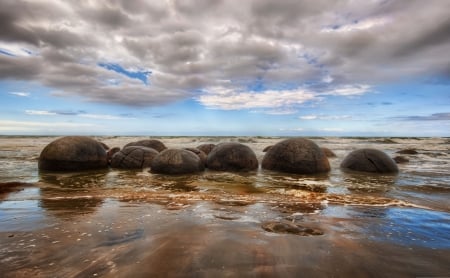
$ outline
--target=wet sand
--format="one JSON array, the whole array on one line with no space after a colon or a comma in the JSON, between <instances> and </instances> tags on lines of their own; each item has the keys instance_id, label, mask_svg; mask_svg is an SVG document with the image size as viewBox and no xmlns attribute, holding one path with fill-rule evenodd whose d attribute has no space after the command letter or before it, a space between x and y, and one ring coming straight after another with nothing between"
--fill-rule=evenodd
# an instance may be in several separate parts
<instances>
[{"instance_id":1,"label":"wet sand","mask_svg":"<svg viewBox=\"0 0 450 278\"><path fill-rule=\"evenodd\" d=\"M449 277L450 242L448 232L448 215L435 214L431 211L395 204L374 205L358 205L334 204L315 198L316 194L294 198L288 203L276 196L264 195L249 196L238 194L227 194L216 197L200 193L153 193L140 194L124 191L114 198L105 196L110 194L104 192L87 196L79 193L69 195L60 191L46 192L38 186L9 194L2 204L0 236L0 267L3 277L254 277ZM303 236L286 233L276 233L265 231L261 226L268 221L291 223L322 231L322 235ZM429 231L420 230L415 226L416 216L429 217L445 225L441 228L429 227ZM399 218L403 218L405 223L399 223Z\"/></svg>"}]
</instances>

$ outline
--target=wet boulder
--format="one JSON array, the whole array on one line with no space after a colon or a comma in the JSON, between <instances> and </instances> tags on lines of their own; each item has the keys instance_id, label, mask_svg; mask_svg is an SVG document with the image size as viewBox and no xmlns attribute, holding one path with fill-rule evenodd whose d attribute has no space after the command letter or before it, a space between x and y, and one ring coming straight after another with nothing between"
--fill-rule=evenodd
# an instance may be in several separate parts
<instances>
[{"instance_id":1,"label":"wet boulder","mask_svg":"<svg viewBox=\"0 0 450 278\"><path fill-rule=\"evenodd\" d=\"M355 171L377 173L394 173L398 172L398 168L395 161L385 153L381 150L365 148L366 149L362 149L356 150L347 155L340 165L341 168Z\"/></svg>"},{"instance_id":2,"label":"wet boulder","mask_svg":"<svg viewBox=\"0 0 450 278\"><path fill-rule=\"evenodd\" d=\"M399 151L398 151L395 153L402 154L407 154L412 155L410 154L414 155L419 153L414 149L404 149Z\"/></svg>"},{"instance_id":3,"label":"wet boulder","mask_svg":"<svg viewBox=\"0 0 450 278\"><path fill-rule=\"evenodd\" d=\"M196 148L202 151L207 155L217 146L214 144L202 144L196 147Z\"/></svg>"},{"instance_id":4,"label":"wet boulder","mask_svg":"<svg viewBox=\"0 0 450 278\"><path fill-rule=\"evenodd\" d=\"M403 156L396 156L392 159L398 164L400 164L409 162L409 159Z\"/></svg>"},{"instance_id":5,"label":"wet boulder","mask_svg":"<svg viewBox=\"0 0 450 278\"><path fill-rule=\"evenodd\" d=\"M274 145L265 155L262 162L262 168L269 170L291 173L304 174L311 174L327 172L330 170L329 161L321 148L311 140L302 138L290 138L282 141Z\"/></svg>"},{"instance_id":6,"label":"wet boulder","mask_svg":"<svg viewBox=\"0 0 450 278\"><path fill-rule=\"evenodd\" d=\"M198 156L204 165L206 165L206 163L207 155L202 151L197 148L184 148L184 149L192 152Z\"/></svg>"},{"instance_id":7,"label":"wet boulder","mask_svg":"<svg viewBox=\"0 0 450 278\"><path fill-rule=\"evenodd\" d=\"M114 155L115 154L120 151L120 148L118 147L114 147L112 148L107 150L107 153L108 163L111 163L112 158Z\"/></svg>"},{"instance_id":8,"label":"wet boulder","mask_svg":"<svg viewBox=\"0 0 450 278\"><path fill-rule=\"evenodd\" d=\"M101 143L89 137L81 136L66 136L68 137L63 137L56 140L47 145L42 151L39 158L38 166L40 170L57 171L76 171L106 168L108 164L107 153Z\"/></svg>"},{"instance_id":9,"label":"wet boulder","mask_svg":"<svg viewBox=\"0 0 450 278\"><path fill-rule=\"evenodd\" d=\"M336 157L336 155L333 151L328 148L324 147L321 148L324 153L328 158L332 157Z\"/></svg>"},{"instance_id":10,"label":"wet boulder","mask_svg":"<svg viewBox=\"0 0 450 278\"><path fill-rule=\"evenodd\" d=\"M166 149L155 156L151 164L151 170L153 173L168 174L185 174L198 172L204 170L204 164L201 160L198 155L197 155L191 151L180 149Z\"/></svg>"},{"instance_id":11,"label":"wet boulder","mask_svg":"<svg viewBox=\"0 0 450 278\"><path fill-rule=\"evenodd\" d=\"M160 141L155 139L145 139L147 140L142 140L134 142L129 143L124 146L124 148L130 146L141 146L155 149L156 151L160 152L168 148Z\"/></svg>"},{"instance_id":12,"label":"wet boulder","mask_svg":"<svg viewBox=\"0 0 450 278\"><path fill-rule=\"evenodd\" d=\"M220 171L250 171L258 169L258 161L256 156L252 149L247 146L240 143L234 142L228 143L222 143L217 145L208 155L206 164L209 169Z\"/></svg>"},{"instance_id":13,"label":"wet boulder","mask_svg":"<svg viewBox=\"0 0 450 278\"><path fill-rule=\"evenodd\" d=\"M111 167L115 168L128 169L140 169L150 167L151 162L158 153L155 149L139 146L129 146L124 148L115 154L114 155L111 160Z\"/></svg>"}]
</instances>

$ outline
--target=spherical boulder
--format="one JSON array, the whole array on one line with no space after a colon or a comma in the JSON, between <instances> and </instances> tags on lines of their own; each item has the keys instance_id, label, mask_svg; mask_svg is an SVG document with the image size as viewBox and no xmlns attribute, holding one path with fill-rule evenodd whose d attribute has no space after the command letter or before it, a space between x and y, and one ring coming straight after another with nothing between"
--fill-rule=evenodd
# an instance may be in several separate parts
<instances>
[{"instance_id":1,"label":"spherical boulder","mask_svg":"<svg viewBox=\"0 0 450 278\"><path fill-rule=\"evenodd\" d=\"M107 150L107 153L108 163L110 163L112 158L114 155L115 154L120 151L120 148L118 147L114 147L112 148Z\"/></svg>"},{"instance_id":2,"label":"spherical boulder","mask_svg":"<svg viewBox=\"0 0 450 278\"><path fill-rule=\"evenodd\" d=\"M208 155L206 164L208 168L212 170L223 171L247 171L256 170L258 167L258 161L256 156L252 149L247 146L240 143L234 142L228 143L222 143L217 145Z\"/></svg>"},{"instance_id":3,"label":"spherical boulder","mask_svg":"<svg viewBox=\"0 0 450 278\"><path fill-rule=\"evenodd\" d=\"M190 151L181 149L166 149L155 156L151 164L151 170L153 173L168 174L185 174L198 172L204 170L204 164L201 160L198 155Z\"/></svg>"},{"instance_id":4,"label":"spherical boulder","mask_svg":"<svg viewBox=\"0 0 450 278\"><path fill-rule=\"evenodd\" d=\"M327 157L336 157L336 155L333 151L328 148L324 147L321 148L324 153Z\"/></svg>"},{"instance_id":5,"label":"spherical boulder","mask_svg":"<svg viewBox=\"0 0 450 278\"><path fill-rule=\"evenodd\" d=\"M274 146L272 145L268 145L270 146L266 146L263 150L263 152L267 152Z\"/></svg>"},{"instance_id":6,"label":"spherical boulder","mask_svg":"<svg viewBox=\"0 0 450 278\"><path fill-rule=\"evenodd\" d=\"M140 169L150 167L151 162L158 153L155 149L139 146L129 146L124 148L115 154L113 156L111 160L111 167L115 168L128 169Z\"/></svg>"},{"instance_id":7,"label":"spherical boulder","mask_svg":"<svg viewBox=\"0 0 450 278\"><path fill-rule=\"evenodd\" d=\"M42 151L39 158L38 167L41 170L56 171L77 171L95 169L106 168L108 164L107 153L101 143L91 138L83 136L66 136L68 137L63 137L56 140L47 145Z\"/></svg>"},{"instance_id":8,"label":"spherical boulder","mask_svg":"<svg viewBox=\"0 0 450 278\"><path fill-rule=\"evenodd\" d=\"M291 173L304 174L311 174L327 172L330 170L329 161L321 148L311 140L302 138L290 138L282 141L274 145L265 155L262 162L262 168L269 170Z\"/></svg>"},{"instance_id":9,"label":"spherical boulder","mask_svg":"<svg viewBox=\"0 0 450 278\"><path fill-rule=\"evenodd\" d=\"M192 152L198 156L204 165L206 165L206 163L207 155L202 151L197 148L184 148L184 149Z\"/></svg>"},{"instance_id":10,"label":"spherical boulder","mask_svg":"<svg viewBox=\"0 0 450 278\"><path fill-rule=\"evenodd\" d=\"M217 146L214 144L202 144L196 147L196 148L202 151L207 155Z\"/></svg>"},{"instance_id":11,"label":"spherical boulder","mask_svg":"<svg viewBox=\"0 0 450 278\"><path fill-rule=\"evenodd\" d=\"M398 172L398 168L395 161L384 152L376 149L364 148L366 149L362 149L356 150L347 155L340 165L341 168L355 171L377 173L394 173Z\"/></svg>"},{"instance_id":12,"label":"spherical boulder","mask_svg":"<svg viewBox=\"0 0 450 278\"><path fill-rule=\"evenodd\" d=\"M130 146L141 146L155 149L156 151L160 152L168 148L160 141L155 139L144 139L146 140L142 140L134 142L129 143L124 146L124 148Z\"/></svg>"}]
</instances>

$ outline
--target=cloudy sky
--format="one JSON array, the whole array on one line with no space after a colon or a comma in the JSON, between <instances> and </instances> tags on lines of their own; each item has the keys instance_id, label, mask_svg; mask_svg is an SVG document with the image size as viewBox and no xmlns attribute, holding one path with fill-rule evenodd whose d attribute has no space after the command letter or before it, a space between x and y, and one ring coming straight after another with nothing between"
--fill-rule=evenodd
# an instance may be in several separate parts
<instances>
[{"instance_id":1,"label":"cloudy sky","mask_svg":"<svg viewBox=\"0 0 450 278\"><path fill-rule=\"evenodd\" d=\"M247 0L243 1L199 0L135 1L123 0L31 0L0 0L0 134L26 134L53 135L76 134L103 135L263 135L396 136L450 136L450 0L367 0L363 1L345 0Z\"/></svg>"}]
</instances>

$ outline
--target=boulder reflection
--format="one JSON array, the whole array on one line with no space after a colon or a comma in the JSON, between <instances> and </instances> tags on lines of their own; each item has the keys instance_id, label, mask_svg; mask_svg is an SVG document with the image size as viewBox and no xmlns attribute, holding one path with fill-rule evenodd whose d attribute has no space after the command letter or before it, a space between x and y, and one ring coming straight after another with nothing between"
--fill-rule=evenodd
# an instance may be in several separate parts
<instances>
[{"instance_id":1,"label":"boulder reflection","mask_svg":"<svg viewBox=\"0 0 450 278\"><path fill-rule=\"evenodd\" d=\"M59 218L70 218L75 216L94 213L103 203L103 199L95 195L96 189L104 186L106 171L96 171L94 172L60 173L44 172L39 173L41 185L39 206L51 214Z\"/></svg>"}]
</instances>

